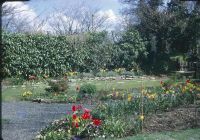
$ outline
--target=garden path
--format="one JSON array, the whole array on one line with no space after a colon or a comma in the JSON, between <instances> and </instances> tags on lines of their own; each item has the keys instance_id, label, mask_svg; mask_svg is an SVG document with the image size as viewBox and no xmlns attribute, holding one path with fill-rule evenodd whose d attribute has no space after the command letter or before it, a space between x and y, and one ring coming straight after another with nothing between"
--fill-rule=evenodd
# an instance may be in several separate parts
<instances>
[{"instance_id":1,"label":"garden path","mask_svg":"<svg viewBox=\"0 0 200 140\"><path fill-rule=\"evenodd\" d=\"M32 140L36 136L38 131L39 131L46 126L51 122L56 119L60 119L66 115L66 112L71 110L71 104L55 104L57 103L51 104L35 103L22 101L24 102L2 102L2 114L3 122L2 131L3 139L6 140Z\"/></svg>"}]
</instances>

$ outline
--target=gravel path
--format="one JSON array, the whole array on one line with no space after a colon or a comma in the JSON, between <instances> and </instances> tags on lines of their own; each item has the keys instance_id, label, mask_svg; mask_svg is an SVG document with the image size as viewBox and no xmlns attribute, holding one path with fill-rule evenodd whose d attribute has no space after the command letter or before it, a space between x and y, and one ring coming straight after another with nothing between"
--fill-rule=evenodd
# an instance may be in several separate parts
<instances>
[{"instance_id":1,"label":"gravel path","mask_svg":"<svg viewBox=\"0 0 200 140\"><path fill-rule=\"evenodd\" d=\"M60 119L66 115L67 110L70 111L71 109L71 105L69 104L45 104L41 103L41 104L37 103L27 102L23 101L25 102L3 102L2 105L2 117L4 121L3 122L3 129L2 131L4 140L32 140L36 136L38 131L39 131L46 126L51 122L56 119Z\"/></svg>"}]
</instances>

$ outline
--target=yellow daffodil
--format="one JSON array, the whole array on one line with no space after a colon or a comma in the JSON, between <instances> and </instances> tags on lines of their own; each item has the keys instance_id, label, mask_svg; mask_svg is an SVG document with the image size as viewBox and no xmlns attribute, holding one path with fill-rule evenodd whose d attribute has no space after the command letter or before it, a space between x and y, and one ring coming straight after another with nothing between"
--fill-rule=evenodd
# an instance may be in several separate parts
<instances>
[{"instance_id":1,"label":"yellow daffodil","mask_svg":"<svg viewBox=\"0 0 200 140\"><path fill-rule=\"evenodd\" d=\"M132 95L130 94L128 94L128 98L127 99L129 103L132 99Z\"/></svg>"},{"instance_id":2,"label":"yellow daffodil","mask_svg":"<svg viewBox=\"0 0 200 140\"><path fill-rule=\"evenodd\" d=\"M80 122L80 120L78 116L77 118L72 121L76 123Z\"/></svg>"},{"instance_id":3,"label":"yellow daffodil","mask_svg":"<svg viewBox=\"0 0 200 140\"><path fill-rule=\"evenodd\" d=\"M142 120L144 120L144 115L140 115L139 119Z\"/></svg>"},{"instance_id":4,"label":"yellow daffodil","mask_svg":"<svg viewBox=\"0 0 200 140\"><path fill-rule=\"evenodd\" d=\"M152 100L154 100L156 96L156 94L150 94L152 95L148 95L147 97Z\"/></svg>"},{"instance_id":5,"label":"yellow daffodil","mask_svg":"<svg viewBox=\"0 0 200 140\"><path fill-rule=\"evenodd\" d=\"M116 97L120 96L119 95L119 92L116 92Z\"/></svg>"}]
</instances>

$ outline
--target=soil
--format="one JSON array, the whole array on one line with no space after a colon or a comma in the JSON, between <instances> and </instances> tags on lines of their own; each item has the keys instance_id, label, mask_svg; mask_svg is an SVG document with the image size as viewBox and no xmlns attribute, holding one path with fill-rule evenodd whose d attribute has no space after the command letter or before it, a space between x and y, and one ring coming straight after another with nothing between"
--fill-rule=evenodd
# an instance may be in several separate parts
<instances>
[{"instance_id":1,"label":"soil","mask_svg":"<svg viewBox=\"0 0 200 140\"><path fill-rule=\"evenodd\" d=\"M183 106L179 107L167 112L165 112L154 114L147 116L144 122L144 131L147 132L153 132L166 131L170 131L181 130L191 128L200 127L200 105L189 105L187 106Z\"/></svg>"}]
</instances>

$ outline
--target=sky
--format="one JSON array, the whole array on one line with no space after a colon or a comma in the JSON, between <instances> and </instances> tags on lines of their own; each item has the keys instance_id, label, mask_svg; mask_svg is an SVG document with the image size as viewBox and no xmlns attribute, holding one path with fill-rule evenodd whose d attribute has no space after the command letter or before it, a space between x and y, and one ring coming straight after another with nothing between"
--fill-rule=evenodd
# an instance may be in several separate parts
<instances>
[{"instance_id":1,"label":"sky","mask_svg":"<svg viewBox=\"0 0 200 140\"><path fill-rule=\"evenodd\" d=\"M15 20L29 19L31 21L37 17L39 16L40 17L36 19L38 20L45 19L43 18L49 17L53 14L56 14L63 10L65 10L70 7L76 7L74 6L85 4L83 5L91 9L97 9L99 10L99 14L104 15L106 14L108 16L108 20L112 26L108 28L110 28L114 27L118 22L119 24L120 15L119 11L121 7L121 2L120 4L119 0L31 0L27 2L7 2L3 4L14 6L17 7L19 11L24 11L19 13L15 16ZM48 30L49 26L47 23L45 26L44 24L43 30Z\"/></svg>"}]
</instances>

